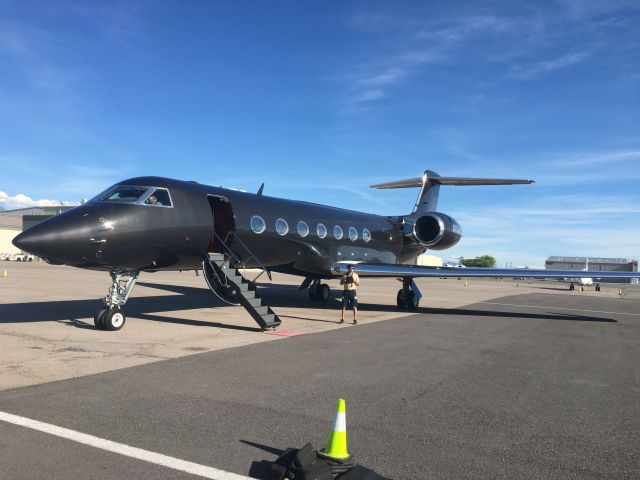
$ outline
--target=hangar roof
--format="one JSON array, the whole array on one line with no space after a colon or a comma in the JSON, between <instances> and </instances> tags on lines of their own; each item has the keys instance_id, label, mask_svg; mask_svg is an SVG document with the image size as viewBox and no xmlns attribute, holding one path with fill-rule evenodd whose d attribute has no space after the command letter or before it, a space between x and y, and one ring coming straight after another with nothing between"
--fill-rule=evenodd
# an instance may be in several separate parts
<instances>
[{"instance_id":1,"label":"hangar roof","mask_svg":"<svg viewBox=\"0 0 640 480\"><path fill-rule=\"evenodd\" d=\"M629 258L614 258L592 257L576 257L554 256L550 256L545 262L553 262L576 263L586 263L588 258L589 263L610 264L626 264L636 261Z\"/></svg>"},{"instance_id":2,"label":"hangar roof","mask_svg":"<svg viewBox=\"0 0 640 480\"><path fill-rule=\"evenodd\" d=\"M0 218L4 217L13 216L21 217L27 215L40 215L49 216L58 214L75 207L72 205L59 205L57 206L46 206L30 207L12 210L4 211L0 211Z\"/></svg>"}]
</instances>

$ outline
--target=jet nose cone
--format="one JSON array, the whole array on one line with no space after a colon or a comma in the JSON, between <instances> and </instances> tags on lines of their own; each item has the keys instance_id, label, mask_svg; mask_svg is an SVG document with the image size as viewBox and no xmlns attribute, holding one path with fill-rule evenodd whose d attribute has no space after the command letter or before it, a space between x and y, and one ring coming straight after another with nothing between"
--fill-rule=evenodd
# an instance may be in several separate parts
<instances>
[{"instance_id":1,"label":"jet nose cone","mask_svg":"<svg viewBox=\"0 0 640 480\"><path fill-rule=\"evenodd\" d=\"M33 253L32 249L34 245L38 245L38 235L33 233L34 232L25 231L16 236L12 241L13 245L21 250Z\"/></svg>"},{"instance_id":2,"label":"jet nose cone","mask_svg":"<svg viewBox=\"0 0 640 480\"><path fill-rule=\"evenodd\" d=\"M23 232L13 239L13 244L18 248L45 259L55 262L65 263L69 256L75 256L75 253L80 253L81 248L84 244L88 244L89 234L86 227L79 222L75 215L70 215L69 211L36 224Z\"/></svg>"}]
</instances>

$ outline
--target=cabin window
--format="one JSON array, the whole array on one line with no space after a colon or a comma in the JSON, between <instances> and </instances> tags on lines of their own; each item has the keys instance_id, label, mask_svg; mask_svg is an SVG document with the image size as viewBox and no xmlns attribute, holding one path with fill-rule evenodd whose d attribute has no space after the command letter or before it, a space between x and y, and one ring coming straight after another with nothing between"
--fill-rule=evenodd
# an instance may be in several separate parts
<instances>
[{"instance_id":1,"label":"cabin window","mask_svg":"<svg viewBox=\"0 0 640 480\"><path fill-rule=\"evenodd\" d=\"M171 207L172 205L171 199L167 190L158 188L153 191L147 198L144 202L145 205L148 205L164 207Z\"/></svg>"},{"instance_id":2,"label":"cabin window","mask_svg":"<svg viewBox=\"0 0 640 480\"><path fill-rule=\"evenodd\" d=\"M350 226L349 229L349 237L352 242L355 242L358 238L358 233L356 228L352 226Z\"/></svg>"},{"instance_id":3,"label":"cabin window","mask_svg":"<svg viewBox=\"0 0 640 480\"><path fill-rule=\"evenodd\" d=\"M275 223L276 232L280 235L283 236L287 234L289 230L289 226L285 219L281 219L283 218L278 218Z\"/></svg>"},{"instance_id":4,"label":"cabin window","mask_svg":"<svg viewBox=\"0 0 640 480\"><path fill-rule=\"evenodd\" d=\"M342 239L343 235L343 231L341 227L337 225L335 226L334 227L334 236L336 240L338 240Z\"/></svg>"},{"instance_id":5,"label":"cabin window","mask_svg":"<svg viewBox=\"0 0 640 480\"><path fill-rule=\"evenodd\" d=\"M120 185L110 190L105 194L98 198L97 200L101 201L123 203L136 203L144 194L149 189L146 187L124 186Z\"/></svg>"},{"instance_id":6,"label":"cabin window","mask_svg":"<svg viewBox=\"0 0 640 480\"><path fill-rule=\"evenodd\" d=\"M326 237L327 233L327 229L325 225L321 223L320 222L317 226L317 234L320 239L322 239Z\"/></svg>"},{"instance_id":7,"label":"cabin window","mask_svg":"<svg viewBox=\"0 0 640 480\"><path fill-rule=\"evenodd\" d=\"M250 223L252 231L257 234L259 234L263 233L266 229L266 224L263 218L257 215L254 215L251 219Z\"/></svg>"},{"instance_id":8,"label":"cabin window","mask_svg":"<svg viewBox=\"0 0 640 480\"><path fill-rule=\"evenodd\" d=\"M362 232L362 237L365 243L368 243L371 239L371 235L370 231L366 228L364 228Z\"/></svg>"},{"instance_id":9,"label":"cabin window","mask_svg":"<svg viewBox=\"0 0 640 480\"><path fill-rule=\"evenodd\" d=\"M297 230L299 235L304 238L305 237L309 234L309 228L307 224L303 221L299 221L297 224Z\"/></svg>"}]
</instances>

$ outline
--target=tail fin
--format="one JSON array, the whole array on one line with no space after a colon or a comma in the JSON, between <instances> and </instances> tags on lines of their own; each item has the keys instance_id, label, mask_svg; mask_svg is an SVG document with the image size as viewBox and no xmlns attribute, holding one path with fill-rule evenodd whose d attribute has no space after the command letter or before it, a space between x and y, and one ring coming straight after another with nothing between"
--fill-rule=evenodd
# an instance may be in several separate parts
<instances>
[{"instance_id":1,"label":"tail fin","mask_svg":"<svg viewBox=\"0 0 640 480\"><path fill-rule=\"evenodd\" d=\"M416 201L412 214L421 214L436 211L440 185L468 186L479 185L497 185L530 184L535 182L531 180L505 179L476 178L456 177L442 177L435 172L426 169L422 177L379 184L373 185L370 188L383 189L391 189L421 187L421 190Z\"/></svg>"}]
</instances>

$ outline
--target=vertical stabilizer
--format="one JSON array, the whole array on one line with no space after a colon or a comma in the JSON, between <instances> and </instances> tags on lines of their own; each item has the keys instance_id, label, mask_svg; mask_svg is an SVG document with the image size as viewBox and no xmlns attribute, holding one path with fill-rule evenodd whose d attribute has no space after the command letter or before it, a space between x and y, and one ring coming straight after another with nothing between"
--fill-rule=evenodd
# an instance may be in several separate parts
<instances>
[{"instance_id":1,"label":"vertical stabilizer","mask_svg":"<svg viewBox=\"0 0 640 480\"><path fill-rule=\"evenodd\" d=\"M428 212L435 212L437 208L440 184L436 179L440 177L437 173L426 169L422 177L422 185L413 210L412 213L418 216Z\"/></svg>"}]
</instances>

